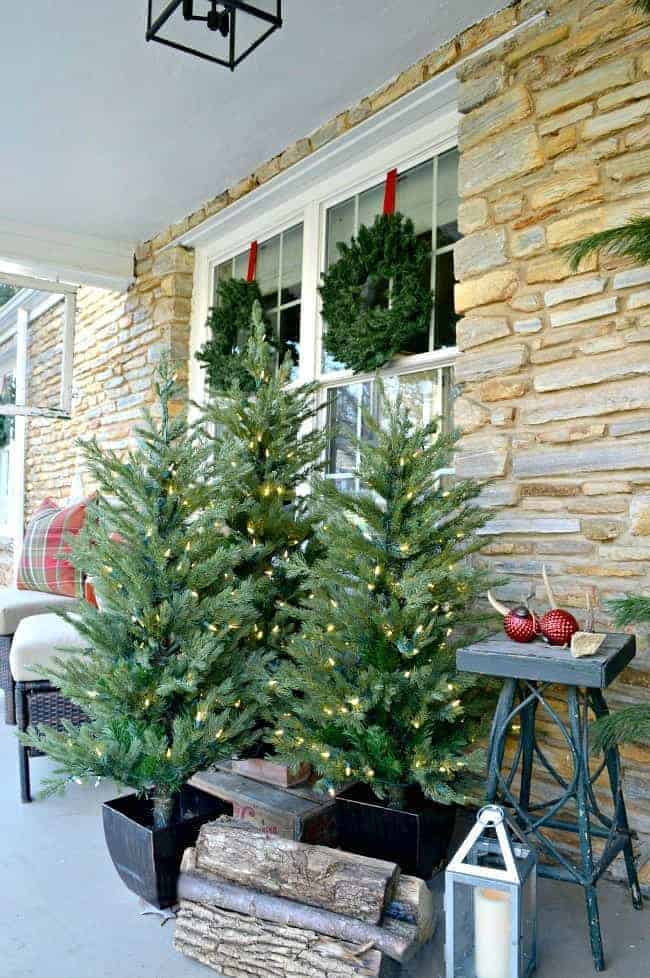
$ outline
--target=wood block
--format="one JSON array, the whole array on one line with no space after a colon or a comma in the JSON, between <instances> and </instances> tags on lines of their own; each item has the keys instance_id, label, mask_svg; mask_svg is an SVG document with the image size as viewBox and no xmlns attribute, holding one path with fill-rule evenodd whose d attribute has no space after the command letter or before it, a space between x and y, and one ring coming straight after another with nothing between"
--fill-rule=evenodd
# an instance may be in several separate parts
<instances>
[{"instance_id":1,"label":"wood block","mask_svg":"<svg viewBox=\"0 0 650 978\"><path fill-rule=\"evenodd\" d=\"M316 793L306 784L288 789L279 788L233 773L227 765L216 769L199 772L190 779L190 784L232 805L233 815L237 818L251 821L263 831L272 836L317 844L329 845L336 843L335 800Z\"/></svg>"},{"instance_id":2,"label":"wood block","mask_svg":"<svg viewBox=\"0 0 650 978\"><path fill-rule=\"evenodd\" d=\"M252 779L282 787L289 787L303 783L308 780L311 774L311 768L309 764L301 764L299 768L293 772L288 765L279 764L262 758L232 759L232 771Z\"/></svg>"},{"instance_id":3,"label":"wood block","mask_svg":"<svg viewBox=\"0 0 650 978\"><path fill-rule=\"evenodd\" d=\"M250 832L225 818L202 826L196 845L196 866L202 871L208 871L220 878L258 892L284 897L312 907L318 907L373 924L379 923L387 905L393 900L400 872L396 864L321 846L308 845L283 838L271 838L263 832Z\"/></svg>"}]
</instances>

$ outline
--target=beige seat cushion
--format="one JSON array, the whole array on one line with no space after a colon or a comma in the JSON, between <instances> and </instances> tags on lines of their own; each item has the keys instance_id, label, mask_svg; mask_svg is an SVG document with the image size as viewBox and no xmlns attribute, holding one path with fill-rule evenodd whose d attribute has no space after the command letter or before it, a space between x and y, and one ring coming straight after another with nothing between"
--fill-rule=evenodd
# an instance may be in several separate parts
<instances>
[{"instance_id":1,"label":"beige seat cushion","mask_svg":"<svg viewBox=\"0 0 650 978\"><path fill-rule=\"evenodd\" d=\"M13 677L16 682L38 680L44 678L38 670L45 666L50 665L53 659L67 654L60 649L75 648L83 649L86 645L85 641L80 637L75 628L55 614L44 614L26 618L20 623L15 633L10 654L10 664Z\"/></svg>"},{"instance_id":2,"label":"beige seat cushion","mask_svg":"<svg viewBox=\"0 0 650 978\"><path fill-rule=\"evenodd\" d=\"M36 591L19 589L14 587L8 587L0 589L0 635L13 635L21 621L29 616L40 615L50 612L54 608L74 607L77 599Z\"/></svg>"}]
</instances>

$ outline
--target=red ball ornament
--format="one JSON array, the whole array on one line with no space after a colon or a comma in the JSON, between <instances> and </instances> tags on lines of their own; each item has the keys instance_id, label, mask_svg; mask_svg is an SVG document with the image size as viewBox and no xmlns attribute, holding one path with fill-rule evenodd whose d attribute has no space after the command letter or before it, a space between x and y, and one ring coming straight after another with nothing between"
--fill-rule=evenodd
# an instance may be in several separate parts
<instances>
[{"instance_id":1,"label":"red ball ornament","mask_svg":"<svg viewBox=\"0 0 650 978\"><path fill-rule=\"evenodd\" d=\"M507 614L504 618L503 626L508 637L515 641L525 643L532 641L538 632L538 623L535 615L527 608L522 606L514 609Z\"/></svg>"},{"instance_id":2,"label":"red ball ornament","mask_svg":"<svg viewBox=\"0 0 650 978\"><path fill-rule=\"evenodd\" d=\"M580 630L580 626L574 616L567 611L555 608L546 613L541 619L539 624L541 633L551 646L568 646L573 635Z\"/></svg>"},{"instance_id":3,"label":"red ball ornament","mask_svg":"<svg viewBox=\"0 0 650 978\"><path fill-rule=\"evenodd\" d=\"M503 624L504 630L510 639L517 642L526 643L532 641L540 631L538 621L534 613L524 606L520 606L510 610L504 605L495 599L489 590L486 595L491 606L503 616Z\"/></svg>"}]
</instances>

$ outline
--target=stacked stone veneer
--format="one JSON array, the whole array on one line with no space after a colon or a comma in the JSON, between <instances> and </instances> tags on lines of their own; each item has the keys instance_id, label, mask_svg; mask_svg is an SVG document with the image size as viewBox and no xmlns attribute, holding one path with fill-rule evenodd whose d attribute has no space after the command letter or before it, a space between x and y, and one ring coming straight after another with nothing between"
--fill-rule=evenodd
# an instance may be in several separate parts
<instances>
[{"instance_id":1,"label":"stacked stone veneer","mask_svg":"<svg viewBox=\"0 0 650 978\"><path fill-rule=\"evenodd\" d=\"M96 436L103 446L122 451L129 445L134 427L142 418L144 408L153 402L153 375L161 355L169 355L178 363L180 381L187 375L189 351L189 319L194 255L181 247L171 247L154 255L150 242L137 251L135 284L127 293L119 294L84 287L79 291L74 356L72 420L66 421L36 418L28 420L25 473L26 515L30 514L48 494L63 502L75 488L91 489L77 440ZM28 391L31 404L57 406L60 385L63 302L31 324L28 357Z\"/></svg>"},{"instance_id":2,"label":"stacked stone veneer","mask_svg":"<svg viewBox=\"0 0 650 978\"><path fill-rule=\"evenodd\" d=\"M483 501L500 509L489 528L496 538L486 549L496 567L513 581L502 593L514 597L527 593L530 580L538 583L543 560L556 578L558 595L569 607L584 608L584 588L596 582L604 597L648 586L650 549L650 268L637 268L619 260L591 258L573 275L561 248L582 235L620 224L631 215L650 212L650 20L623 0L604 3L550 2L552 17L517 40L516 46L495 53L462 74L460 142L460 224L465 237L456 248L457 310L464 315L458 330L460 354L455 375L463 391L455 413L465 434L460 473L494 479ZM643 655L633 681L650 684Z\"/></svg>"},{"instance_id":3,"label":"stacked stone veneer","mask_svg":"<svg viewBox=\"0 0 650 978\"><path fill-rule=\"evenodd\" d=\"M459 360L455 374L462 390L455 417L465 433L459 472L493 480L482 502L497 508L484 556L509 583L500 592L513 601L534 591L538 608L546 606L540 571L546 562L560 602L584 617L585 590L595 584L599 593L597 625L610 624L602 602L627 591L648 591L650 582L650 269L603 257L587 260L576 275L571 273L562 247L586 234L619 225L635 214L650 214L650 19L623 0L604 2L551 2L528 5L550 9L550 18L461 73L460 108L460 225L465 237L456 249ZM635 826L650 833L648 767L650 752L629 747L626 755ZM650 655L646 633L640 633L640 656L611 693L614 703L650 699Z\"/></svg>"}]
</instances>

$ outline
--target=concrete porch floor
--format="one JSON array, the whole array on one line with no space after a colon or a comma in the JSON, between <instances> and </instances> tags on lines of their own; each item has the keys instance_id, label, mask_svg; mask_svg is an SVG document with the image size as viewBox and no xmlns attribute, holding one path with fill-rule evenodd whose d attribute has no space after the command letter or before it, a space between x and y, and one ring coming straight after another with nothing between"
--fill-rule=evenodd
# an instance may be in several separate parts
<instances>
[{"instance_id":1,"label":"concrete porch floor","mask_svg":"<svg viewBox=\"0 0 650 978\"><path fill-rule=\"evenodd\" d=\"M73 786L65 796L22 805L19 796L14 728L0 724L0 978L207 978L215 973L179 955L172 947L173 921L161 927L158 917L140 916L141 904L120 882L105 848L99 805L115 793L109 785L98 788ZM582 892L576 887L544 881L540 885L540 937L538 978L593 978ZM634 912L624 889L607 882L600 887L601 914L609 978L647 978L650 973L650 941L647 934L649 908L643 913ZM442 951L442 925L433 944L409 969L408 978L443 978ZM32 762L34 788L37 792L40 778L48 769L49 761L43 758Z\"/></svg>"}]
</instances>

